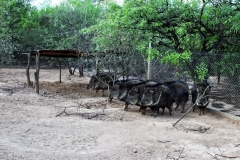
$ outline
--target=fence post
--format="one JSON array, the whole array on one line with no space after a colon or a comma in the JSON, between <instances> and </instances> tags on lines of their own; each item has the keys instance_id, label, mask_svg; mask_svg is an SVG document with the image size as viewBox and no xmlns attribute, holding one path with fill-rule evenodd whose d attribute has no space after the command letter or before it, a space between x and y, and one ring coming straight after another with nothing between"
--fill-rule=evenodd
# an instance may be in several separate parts
<instances>
[{"instance_id":1,"label":"fence post","mask_svg":"<svg viewBox=\"0 0 240 160\"><path fill-rule=\"evenodd\" d=\"M152 78L151 73L152 75L151 70L152 69L151 66L150 53L151 51L151 42L149 42L149 48L148 59L148 63L147 76L147 80L150 80Z\"/></svg>"},{"instance_id":2,"label":"fence post","mask_svg":"<svg viewBox=\"0 0 240 160\"><path fill-rule=\"evenodd\" d=\"M99 63L98 65L99 60L100 59L96 58L96 75L99 74L99 65L98 67Z\"/></svg>"}]
</instances>

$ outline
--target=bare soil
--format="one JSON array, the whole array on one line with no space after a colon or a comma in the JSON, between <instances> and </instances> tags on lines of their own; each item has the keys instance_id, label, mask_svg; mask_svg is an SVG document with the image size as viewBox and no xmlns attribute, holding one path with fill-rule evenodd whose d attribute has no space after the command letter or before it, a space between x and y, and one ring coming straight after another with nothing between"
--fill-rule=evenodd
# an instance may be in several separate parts
<instances>
[{"instance_id":1,"label":"bare soil","mask_svg":"<svg viewBox=\"0 0 240 160\"><path fill-rule=\"evenodd\" d=\"M35 88L28 88L26 85L26 78L25 69L9 69L5 68L0 70L0 159L25 159L29 160L48 159L79 159L83 160L116 159L131 160L180 159L185 160L236 159L240 159L240 122L226 118L207 110L205 115L199 116L198 111L194 112L189 112L174 128L173 124L183 115L179 109L173 112L173 116L170 116L167 109L163 115L155 117L150 116L150 109L145 116L138 112L139 108L132 105L129 111L123 111L124 103L116 100L111 103L107 103L107 96L103 97L101 92L97 93L86 89L87 84L90 78L88 76L80 77L77 74L70 76L67 69L62 70L62 83L58 83L59 77L59 70L55 69L40 69L40 94L35 94ZM30 70L32 81L35 70Z\"/></svg>"}]
</instances>

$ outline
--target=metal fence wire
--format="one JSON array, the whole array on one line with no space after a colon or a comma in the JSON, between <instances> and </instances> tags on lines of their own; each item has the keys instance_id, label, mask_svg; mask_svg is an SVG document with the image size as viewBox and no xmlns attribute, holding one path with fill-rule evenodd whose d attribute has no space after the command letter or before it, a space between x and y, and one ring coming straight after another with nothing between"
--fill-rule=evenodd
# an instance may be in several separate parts
<instances>
[{"instance_id":1,"label":"metal fence wire","mask_svg":"<svg viewBox=\"0 0 240 160\"><path fill-rule=\"evenodd\" d=\"M151 61L151 79L155 80L168 81L180 79L184 81L191 81L193 78L189 74L190 72L194 72L199 64L204 64L207 70L207 75L208 81L211 85L211 92L210 97L213 101L217 102L218 101L222 101L228 104L234 105L234 108L240 108L240 99L239 95L240 91L240 80L239 82L240 74L240 57L236 54L230 53L232 54L225 53L221 54L211 53L192 53L191 61L189 65L184 67L180 69L174 66L168 64L164 64L160 63L159 59L155 59ZM133 55L128 62L124 64L124 68L128 70L128 75L134 76L140 78L147 77L147 64L146 57L141 56L137 55ZM213 107L221 107L221 105L216 105ZM114 62L114 60L108 60L108 62Z\"/></svg>"},{"instance_id":2,"label":"metal fence wire","mask_svg":"<svg viewBox=\"0 0 240 160\"><path fill-rule=\"evenodd\" d=\"M207 69L208 73L207 78L208 76L208 81L211 85L211 91L210 98L215 102L220 101L224 102L228 104L232 104L234 109L235 108L240 108L240 69L239 71L240 65L240 56L236 54L226 54L200 53L193 53L191 61L191 69L196 69L196 66L201 63L204 63ZM190 72L188 67L185 68L181 70L178 69L173 67L168 67L169 70L163 70L165 71L159 73L160 77L164 77L166 80L171 78L173 77L187 81L191 79L191 77L187 77L184 73ZM216 105L221 103L213 103L213 107L220 108L224 108L220 105Z\"/></svg>"},{"instance_id":3,"label":"metal fence wire","mask_svg":"<svg viewBox=\"0 0 240 160\"><path fill-rule=\"evenodd\" d=\"M224 102L228 104L232 104L234 108L240 108L240 69L240 56L236 54L230 53L232 54L224 53L220 54L212 53L193 53L192 55L190 67L185 67L180 69L174 66L168 64L164 64L160 63L159 59L155 59L151 61L151 76L153 80L167 81L180 79L184 81L191 81L192 77L187 73L191 72L190 69L194 71L199 64L202 63L206 66L208 75L208 81L211 85L211 91L210 98L214 101L220 101ZM148 62L146 60L146 56L133 53L135 54L129 54L124 57L117 57L111 56L97 57L101 60L99 66L101 70L112 70L112 72L122 74L127 70L126 75L136 77L142 79L146 79ZM92 57L84 60L84 72L88 72L93 70L96 66L96 57ZM11 67L18 65L20 64L17 63L13 65L3 65L6 67ZM211 103L217 108L221 108L221 105L214 105L218 103ZM41 64L43 65L45 61L42 58ZM22 63L23 68L25 63Z\"/></svg>"}]
</instances>

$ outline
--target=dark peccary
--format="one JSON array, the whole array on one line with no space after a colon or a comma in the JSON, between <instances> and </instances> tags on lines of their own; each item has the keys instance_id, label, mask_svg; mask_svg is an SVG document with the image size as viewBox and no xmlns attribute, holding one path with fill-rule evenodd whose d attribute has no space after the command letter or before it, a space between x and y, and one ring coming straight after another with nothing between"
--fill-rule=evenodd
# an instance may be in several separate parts
<instances>
[{"instance_id":1,"label":"dark peccary","mask_svg":"<svg viewBox=\"0 0 240 160\"><path fill-rule=\"evenodd\" d=\"M159 83L150 87L146 87L141 101L142 107L142 114L145 114L147 106L148 108L149 106L152 110L152 114L150 115L154 115L156 111L158 113L160 107L162 110L162 115L164 112L166 106L169 110L169 114L171 115L173 102L173 92L170 87L170 86L166 84Z\"/></svg>"},{"instance_id":2,"label":"dark peccary","mask_svg":"<svg viewBox=\"0 0 240 160\"><path fill-rule=\"evenodd\" d=\"M119 99L121 101L125 101L125 100L127 97L129 90L133 87L137 85L139 85L145 83L145 81L141 80L133 80L129 79L131 80L117 80L112 87L111 90L109 97L109 101L112 101L112 99Z\"/></svg>"},{"instance_id":3,"label":"dark peccary","mask_svg":"<svg viewBox=\"0 0 240 160\"><path fill-rule=\"evenodd\" d=\"M210 85L207 81L208 80L203 80L203 81L196 83L196 85L198 89L198 97L199 97L198 101L196 105L199 109L200 111L199 115L201 115L201 113L205 114L204 111L205 109L208 105L210 101L209 100L209 95L211 90L211 86ZM195 105L193 108L193 113L195 110Z\"/></svg>"},{"instance_id":4,"label":"dark peccary","mask_svg":"<svg viewBox=\"0 0 240 160\"><path fill-rule=\"evenodd\" d=\"M104 96L104 90L108 90L109 87L110 89L113 84L113 75L109 73L98 73L100 74L93 75L90 80L89 85L88 83L87 89L92 89L96 90L96 95L100 89L101 91L102 89L102 96Z\"/></svg>"},{"instance_id":5,"label":"dark peccary","mask_svg":"<svg viewBox=\"0 0 240 160\"><path fill-rule=\"evenodd\" d=\"M166 82L164 83L168 84L172 91L172 95L176 104L175 111L181 104L182 108L182 114L184 111L184 109L187 102L189 98L189 91L188 84L182 81L168 81L170 82Z\"/></svg>"},{"instance_id":6,"label":"dark peccary","mask_svg":"<svg viewBox=\"0 0 240 160\"><path fill-rule=\"evenodd\" d=\"M191 84L193 85L189 85L189 93L191 96L191 100L193 105L195 106L196 104L195 105L198 95L198 90L195 84Z\"/></svg>"},{"instance_id":7,"label":"dark peccary","mask_svg":"<svg viewBox=\"0 0 240 160\"><path fill-rule=\"evenodd\" d=\"M152 86L152 85L156 85L158 83L154 81L145 81L144 83L133 87L129 90L127 97L125 101L125 106L124 110L128 111L128 106L129 104L136 105L140 106L139 112L140 110L141 112L141 102L140 104L144 91L145 87Z\"/></svg>"}]
</instances>

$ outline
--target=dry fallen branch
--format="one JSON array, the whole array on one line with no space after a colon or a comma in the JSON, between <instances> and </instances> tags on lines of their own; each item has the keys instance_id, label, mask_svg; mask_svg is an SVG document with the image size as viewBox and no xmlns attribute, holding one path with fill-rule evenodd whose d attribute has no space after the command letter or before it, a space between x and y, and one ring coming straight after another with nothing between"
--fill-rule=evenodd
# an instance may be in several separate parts
<instances>
[{"instance_id":1,"label":"dry fallen branch","mask_svg":"<svg viewBox=\"0 0 240 160\"><path fill-rule=\"evenodd\" d=\"M65 109L59 114L55 116L57 117L63 114L64 113L67 115L78 115L83 117L87 117L87 119L91 119L96 117L100 115L107 115L104 113L95 113L94 115L90 115L93 113L67 113L66 111L67 107L63 108Z\"/></svg>"},{"instance_id":2,"label":"dry fallen branch","mask_svg":"<svg viewBox=\"0 0 240 160\"><path fill-rule=\"evenodd\" d=\"M179 158L170 157L169 154L171 153L168 153L166 159L168 159L179 160L180 159L185 147L185 145L184 145L179 156L177 157ZM179 151L180 151L180 150L179 149Z\"/></svg>"},{"instance_id":3,"label":"dry fallen branch","mask_svg":"<svg viewBox=\"0 0 240 160\"><path fill-rule=\"evenodd\" d=\"M201 133L205 133L206 131L210 129L210 127L206 127L208 128L201 126L197 129L186 129L192 131L197 131Z\"/></svg>"},{"instance_id":4,"label":"dry fallen branch","mask_svg":"<svg viewBox=\"0 0 240 160\"><path fill-rule=\"evenodd\" d=\"M65 107L63 111L59 114L55 116L57 117L63 114L64 112L67 115L78 115L83 117L87 117L87 119L91 119L100 115L105 115L105 112L104 112L106 108L106 105L108 104L102 103L102 102L98 104L99 109L101 106L102 110L102 113L97 113L94 115L90 115L93 113L80 113L80 109L83 108L91 109L92 106L96 106L90 103L83 104L83 101L80 100L81 96L79 96L76 101L75 99L74 102L75 104L76 102L77 106L67 107ZM74 108L72 107L77 108L77 113L67 113L66 110L68 108Z\"/></svg>"},{"instance_id":5,"label":"dry fallen branch","mask_svg":"<svg viewBox=\"0 0 240 160\"><path fill-rule=\"evenodd\" d=\"M240 145L240 144L238 144L234 147L239 147Z\"/></svg>"},{"instance_id":6,"label":"dry fallen branch","mask_svg":"<svg viewBox=\"0 0 240 160\"><path fill-rule=\"evenodd\" d=\"M187 111L178 121L173 124L173 126L174 126L184 118L196 104L198 100L202 98L205 94L205 93L207 90L211 85L209 85L204 91L204 92L196 101Z\"/></svg>"},{"instance_id":7,"label":"dry fallen branch","mask_svg":"<svg viewBox=\"0 0 240 160\"><path fill-rule=\"evenodd\" d=\"M188 128L182 125L179 125L188 131L197 131L201 133L204 133L210 129L210 127L207 127L201 126L196 129L190 128Z\"/></svg>"},{"instance_id":8,"label":"dry fallen branch","mask_svg":"<svg viewBox=\"0 0 240 160\"><path fill-rule=\"evenodd\" d=\"M227 156L223 155L221 151L218 146L216 146L221 154L217 154L213 155L208 152L205 151L203 154L206 153L212 156L214 159L219 160L218 156L220 157L227 158L231 158L229 159L234 158L238 158L240 157L232 156Z\"/></svg>"},{"instance_id":9,"label":"dry fallen branch","mask_svg":"<svg viewBox=\"0 0 240 160\"><path fill-rule=\"evenodd\" d=\"M168 153L166 159L170 159L177 160L174 158L169 156L170 153Z\"/></svg>"},{"instance_id":10,"label":"dry fallen branch","mask_svg":"<svg viewBox=\"0 0 240 160\"><path fill-rule=\"evenodd\" d=\"M172 141L162 141L158 140L158 142L163 143L167 143Z\"/></svg>"},{"instance_id":11,"label":"dry fallen branch","mask_svg":"<svg viewBox=\"0 0 240 160\"><path fill-rule=\"evenodd\" d=\"M221 154L217 154L213 155L208 152L204 151L208 154L211 155L214 159L219 160L218 155L220 157L227 158L231 158L229 159L233 158L236 159L234 158L238 158L240 157L232 156L226 156Z\"/></svg>"},{"instance_id":12,"label":"dry fallen branch","mask_svg":"<svg viewBox=\"0 0 240 160\"><path fill-rule=\"evenodd\" d=\"M185 144L184 147L183 147L179 156L177 159L177 160L180 159L185 147Z\"/></svg>"},{"instance_id":13,"label":"dry fallen branch","mask_svg":"<svg viewBox=\"0 0 240 160\"><path fill-rule=\"evenodd\" d=\"M67 115L69 115L66 111L66 106L65 109L59 114L55 116L57 117L64 113Z\"/></svg>"}]
</instances>

